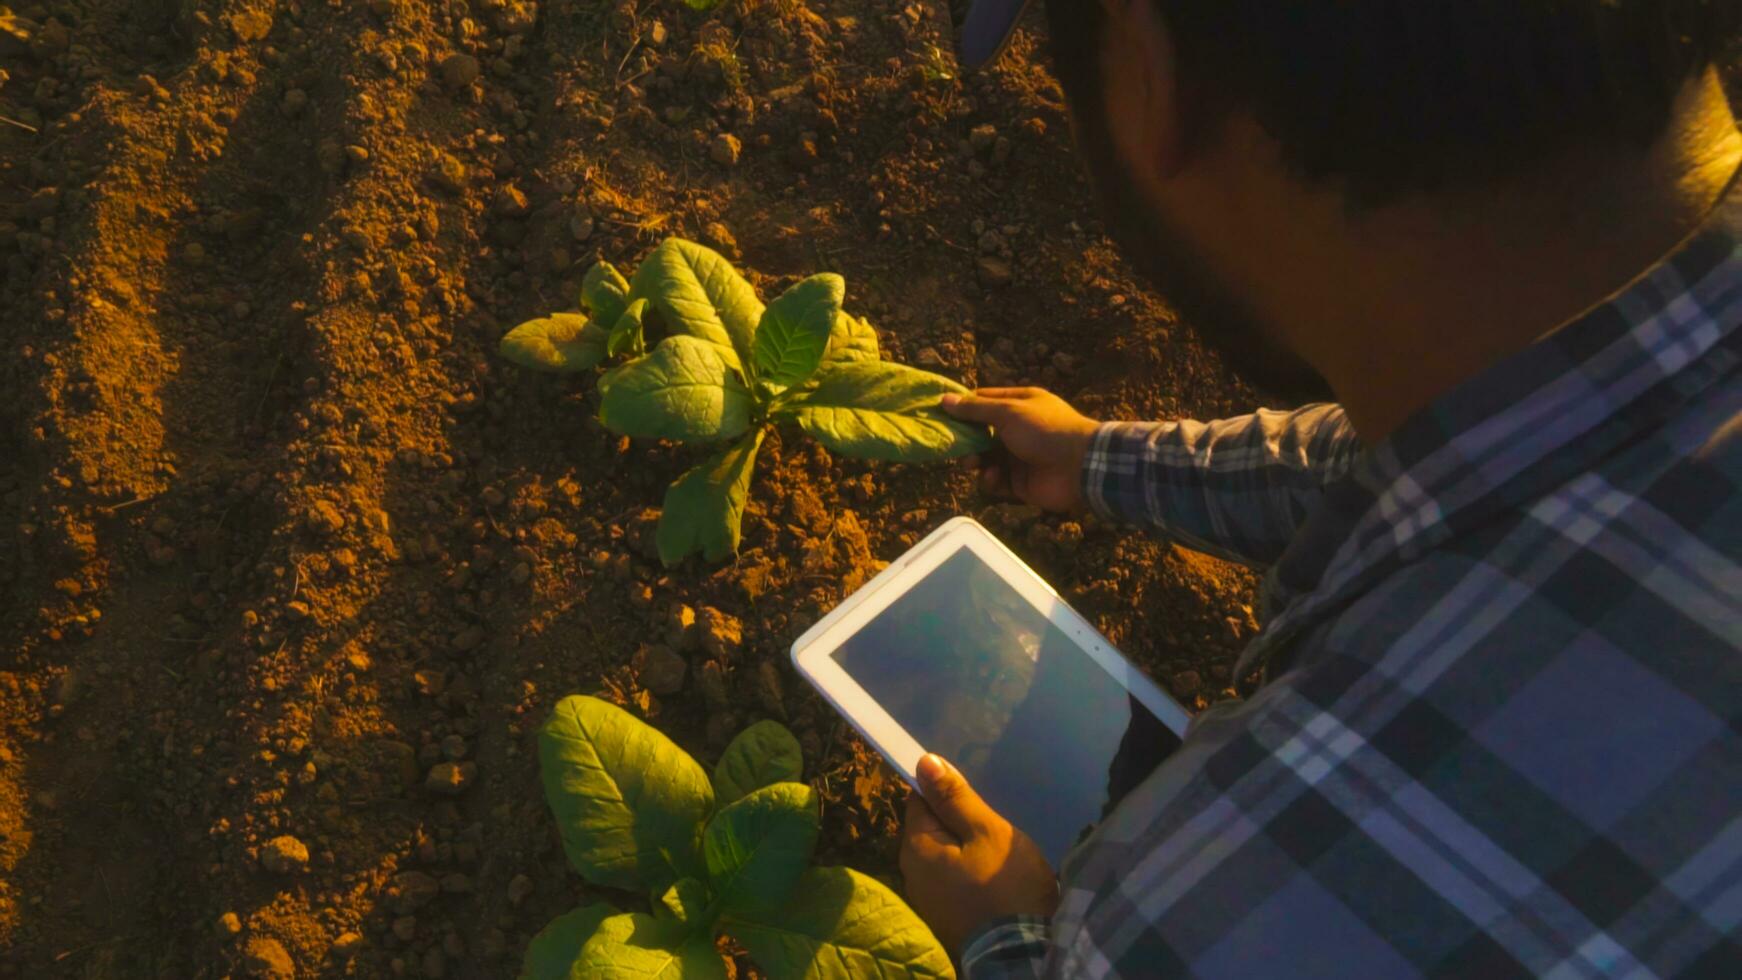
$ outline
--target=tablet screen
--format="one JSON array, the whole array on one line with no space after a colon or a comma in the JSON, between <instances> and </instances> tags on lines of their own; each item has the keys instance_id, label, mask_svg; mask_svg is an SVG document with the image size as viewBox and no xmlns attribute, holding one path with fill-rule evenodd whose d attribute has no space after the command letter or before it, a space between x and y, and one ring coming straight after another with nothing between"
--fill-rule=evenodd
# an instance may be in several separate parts
<instances>
[{"instance_id":1,"label":"tablet screen","mask_svg":"<svg viewBox=\"0 0 1742 980\"><path fill-rule=\"evenodd\" d=\"M1096 660L969 548L962 547L858 630L831 654L838 665L926 749L954 763L989 804L1034 839L1055 867L1067 851L1179 744L1179 739Z\"/></svg>"}]
</instances>

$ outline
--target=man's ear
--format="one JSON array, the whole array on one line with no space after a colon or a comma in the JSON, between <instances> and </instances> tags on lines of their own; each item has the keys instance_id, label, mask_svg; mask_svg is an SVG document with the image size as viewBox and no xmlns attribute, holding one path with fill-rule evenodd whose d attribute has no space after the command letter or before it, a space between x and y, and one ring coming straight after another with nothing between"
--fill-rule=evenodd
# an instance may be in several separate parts
<instances>
[{"instance_id":1,"label":"man's ear","mask_svg":"<svg viewBox=\"0 0 1742 980\"><path fill-rule=\"evenodd\" d=\"M1100 0L1107 18L1107 56L1103 60L1103 90L1112 140L1129 168L1165 179L1175 176L1184 168L1188 152L1181 101L1181 89L1173 33L1154 0Z\"/></svg>"}]
</instances>

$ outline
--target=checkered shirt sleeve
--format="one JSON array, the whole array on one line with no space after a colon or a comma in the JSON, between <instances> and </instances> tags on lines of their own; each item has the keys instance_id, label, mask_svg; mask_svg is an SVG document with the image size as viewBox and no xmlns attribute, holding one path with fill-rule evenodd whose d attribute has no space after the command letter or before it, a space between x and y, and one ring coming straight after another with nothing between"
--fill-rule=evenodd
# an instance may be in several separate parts
<instances>
[{"instance_id":1,"label":"checkered shirt sleeve","mask_svg":"<svg viewBox=\"0 0 1742 980\"><path fill-rule=\"evenodd\" d=\"M1083 468L1083 493L1095 512L1106 519L1150 526L1190 548L1249 565L1266 565L1280 554L1328 481L1341 474L1358 450L1358 444L1340 406L1321 403L1290 412L1267 411L1208 423L1189 421L1103 424L1097 432Z\"/></svg>"}]
</instances>

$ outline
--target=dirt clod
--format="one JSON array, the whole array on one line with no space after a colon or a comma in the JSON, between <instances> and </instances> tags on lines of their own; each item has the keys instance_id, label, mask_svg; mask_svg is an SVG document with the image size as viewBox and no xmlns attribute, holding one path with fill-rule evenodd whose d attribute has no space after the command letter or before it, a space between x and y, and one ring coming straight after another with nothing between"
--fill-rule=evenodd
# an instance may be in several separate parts
<instances>
[{"instance_id":1,"label":"dirt clod","mask_svg":"<svg viewBox=\"0 0 1742 980\"><path fill-rule=\"evenodd\" d=\"M720 133L715 136L709 146L709 155L714 162L724 166L734 166L738 163L742 150L742 144L738 137L729 133Z\"/></svg>"},{"instance_id":2,"label":"dirt clod","mask_svg":"<svg viewBox=\"0 0 1742 980\"><path fill-rule=\"evenodd\" d=\"M394 909L405 915L416 911L435 899L440 893L440 882L429 874L419 871L406 871L396 875L391 879L388 889L388 897Z\"/></svg>"},{"instance_id":3,"label":"dirt clod","mask_svg":"<svg viewBox=\"0 0 1742 980\"><path fill-rule=\"evenodd\" d=\"M676 652L683 654L694 652L700 645L700 636L697 626L697 614L691 607L682 603L676 603L667 610L665 631L666 645Z\"/></svg>"},{"instance_id":4,"label":"dirt clod","mask_svg":"<svg viewBox=\"0 0 1742 980\"><path fill-rule=\"evenodd\" d=\"M457 53L449 56L440 63L439 70L443 83L452 89L463 89L472 85L481 75L481 64L477 58L469 54Z\"/></svg>"},{"instance_id":5,"label":"dirt clod","mask_svg":"<svg viewBox=\"0 0 1742 980\"><path fill-rule=\"evenodd\" d=\"M743 628L741 621L731 615L709 606L704 606L698 611L696 623L700 639L700 648L707 655L723 662L729 662L735 657L742 642Z\"/></svg>"},{"instance_id":6,"label":"dirt clod","mask_svg":"<svg viewBox=\"0 0 1742 980\"><path fill-rule=\"evenodd\" d=\"M682 688L688 666L683 657L664 645L645 645L637 652L631 662L643 686L656 695L665 696L675 694Z\"/></svg>"},{"instance_id":7,"label":"dirt clod","mask_svg":"<svg viewBox=\"0 0 1742 980\"><path fill-rule=\"evenodd\" d=\"M292 835L281 835L268 841L262 848L260 854L260 863L265 870L277 874L285 874L305 870L309 862L309 851L302 841Z\"/></svg>"},{"instance_id":8,"label":"dirt clod","mask_svg":"<svg viewBox=\"0 0 1742 980\"><path fill-rule=\"evenodd\" d=\"M429 792L446 796L456 796L468 789L475 780L477 768L474 762L456 762L448 761L432 765L425 779L425 787Z\"/></svg>"},{"instance_id":9,"label":"dirt clod","mask_svg":"<svg viewBox=\"0 0 1742 980\"><path fill-rule=\"evenodd\" d=\"M296 974L295 965L285 947L276 939L266 936L257 935L249 938L244 948L244 969L247 976L264 980L293 980Z\"/></svg>"}]
</instances>

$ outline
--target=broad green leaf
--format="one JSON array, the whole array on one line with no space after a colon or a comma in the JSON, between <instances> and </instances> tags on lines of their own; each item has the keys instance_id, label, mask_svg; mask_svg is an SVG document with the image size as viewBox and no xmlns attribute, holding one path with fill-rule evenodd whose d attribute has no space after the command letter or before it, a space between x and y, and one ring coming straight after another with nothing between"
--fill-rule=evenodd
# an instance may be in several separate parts
<instances>
[{"instance_id":1,"label":"broad green leaf","mask_svg":"<svg viewBox=\"0 0 1742 980\"><path fill-rule=\"evenodd\" d=\"M754 340L753 352L754 372L758 380L775 386L788 386L801 382L815 372L829 346L831 330L840 311L845 289L844 280L838 275L825 273L813 276L794 285L768 305L761 316Z\"/></svg>"},{"instance_id":2,"label":"broad green leaf","mask_svg":"<svg viewBox=\"0 0 1742 980\"><path fill-rule=\"evenodd\" d=\"M556 313L549 316L528 321L517 326L506 334L499 343L499 351L504 357L524 367L551 372L577 372L596 366L605 357L607 333L598 324L578 314Z\"/></svg>"},{"instance_id":3,"label":"broad green leaf","mask_svg":"<svg viewBox=\"0 0 1742 980\"><path fill-rule=\"evenodd\" d=\"M582 304L597 322L607 326L615 324L628 304L629 283L610 263L602 261L592 266L584 277L582 289Z\"/></svg>"},{"instance_id":4,"label":"broad green leaf","mask_svg":"<svg viewBox=\"0 0 1742 980\"><path fill-rule=\"evenodd\" d=\"M878 361L880 356L876 333L868 321L837 311L831 331L829 345L824 358L824 365L847 361Z\"/></svg>"},{"instance_id":5,"label":"broad green leaf","mask_svg":"<svg viewBox=\"0 0 1742 980\"><path fill-rule=\"evenodd\" d=\"M637 299L628 305L611 330L606 349L610 356L639 353L643 348L643 317L649 303L644 299Z\"/></svg>"},{"instance_id":6,"label":"broad green leaf","mask_svg":"<svg viewBox=\"0 0 1742 980\"><path fill-rule=\"evenodd\" d=\"M598 384L602 397L600 420L608 429L626 436L702 442L719 441L742 435L749 427L752 403L749 392L714 346L694 337L678 335L666 338L648 355L625 364L604 376Z\"/></svg>"},{"instance_id":7,"label":"broad green leaf","mask_svg":"<svg viewBox=\"0 0 1742 980\"><path fill-rule=\"evenodd\" d=\"M736 553L740 542L741 522L756 454L766 431L759 428L735 445L688 471L668 488L656 534L656 543L661 560L666 566L675 565L693 552L700 551L706 561L721 561Z\"/></svg>"},{"instance_id":8,"label":"broad green leaf","mask_svg":"<svg viewBox=\"0 0 1742 980\"><path fill-rule=\"evenodd\" d=\"M807 784L787 782L763 787L718 810L703 835L703 855L708 871L708 881L719 907L727 914L763 915L783 904L789 891L809 862L820 824L816 794Z\"/></svg>"},{"instance_id":9,"label":"broad green leaf","mask_svg":"<svg viewBox=\"0 0 1742 980\"><path fill-rule=\"evenodd\" d=\"M926 462L984 451L992 446L991 434L984 427L958 421L943 413L938 404L944 394L966 394L968 389L947 378L892 362L865 362L832 363L817 375L815 387L779 409L778 416L794 420L803 429L833 451L860 458L905 462Z\"/></svg>"},{"instance_id":10,"label":"broad green leaf","mask_svg":"<svg viewBox=\"0 0 1742 980\"><path fill-rule=\"evenodd\" d=\"M802 751L797 740L787 728L771 720L762 720L740 732L727 747L713 773L716 804L723 806L763 787L782 782L796 782L802 777Z\"/></svg>"},{"instance_id":11,"label":"broad green leaf","mask_svg":"<svg viewBox=\"0 0 1742 980\"><path fill-rule=\"evenodd\" d=\"M601 922L616 912L607 903L596 903L586 906L578 907L554 919L529 942L520 973L520 980L566 980L585 943L593 936Z\"/></svg>"},{"instance_id":12,"label":"broad green leaf","mask_svg":"<svg viewBox=\"0 0 1742 980\"><path fill-rule=\"evenodd\" d=\"M691 878L683 878L676 882L660 896L660 908L677 921L693 926L701 923L708 910L708 893L706 887L701 881Z\"/></svg>"},{"instance_id":13,"label":"broad green leaf","mask_svg":"<svg viewBox=\"0 0 1742 980\"><path fill-rule=\"evenodd\" d=\"M584 877L595 884L658 894L680 877L701 877L706 869L697 852L699 827L713 810L712 789L701 767L661 733L614 705L588 696L572 696L561 700L538 734L540 767L546 797L556 818L569 862Z\"/></svg>"},{"instance_id":14,"label":"broad green leaf","mask_svg":"<svg viewBox=\"0 0 1742 980\"><path fill-rule=\"evenodd\" d=\"M899 897L876 880L846 868L812 868L801 877L784 906L767 916L734 915L725 927L771 977L798 980L860 980L864 978L954 977L949 956L919 917Z\"/></svg>"},{"instance_id":15,"label":"broad green leaf","mask_svg":"<svg viewBox=\"0 0 1742 980\"><path fill-rule=\"evenodd\" d=\"M664 319L666 327L673 335L690 335L719 347L730 366L742 372L751 359L752 341L764 308L751 285L722 256L702 245L671 237L649 254L634 275L629 296L649 299Z\"/></svg>"},{"instance_id":16,"label":"broad green leaf","mask_svg":"<svg viewBox=\"0 0 1742 980\"><path fill-rule=\"evenodd\" d=\"M570 976L576 978L637 978L641 980L723 980L727 976L726 965L708 932L693 930L683 923L639 913L627 913L607 918L583 948Z\"/></svg>"}]
</instances>

